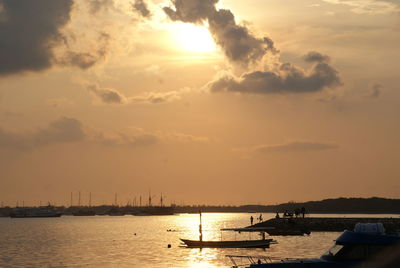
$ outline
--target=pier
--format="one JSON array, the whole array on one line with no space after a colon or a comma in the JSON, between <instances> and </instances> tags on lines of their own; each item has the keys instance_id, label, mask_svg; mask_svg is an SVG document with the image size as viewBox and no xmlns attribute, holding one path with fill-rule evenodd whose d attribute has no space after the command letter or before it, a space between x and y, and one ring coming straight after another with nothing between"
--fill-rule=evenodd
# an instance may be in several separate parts
<instances>
[{"instance_id":1,"label":"pier","mask_svg":"<svg viewBox=\"0 0 400 268\"><path fill-rule=\"evenodd\" d=\"M272 227L278 230L293 229L304 229L308 230L312 232L341 232L345 230L353 230L356 223L382 223L388 232L394 232L400 230L400 218L357 218L353 217L349 218L345 217L311 217L301 218L289 217L287 218L275 218L259 223L255 224L250 227Z\"/></svg>"}]
</instances>

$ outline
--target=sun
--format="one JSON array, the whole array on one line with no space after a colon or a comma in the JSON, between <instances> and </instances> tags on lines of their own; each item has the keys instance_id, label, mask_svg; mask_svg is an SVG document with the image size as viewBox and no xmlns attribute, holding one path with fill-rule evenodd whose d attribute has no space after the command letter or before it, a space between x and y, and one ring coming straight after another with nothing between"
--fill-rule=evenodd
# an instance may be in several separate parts
<instances>
[{"instance_id":1,"label":"sun","mask_svg":"<svg viewBox=\"0 0 400 268\"><path fill-rule=\"evenodd\" d=\"M216 51L216 46L214 41L210 33L206 27L185 23L174 23L173 30L174 41L174 45L176 45L176 49L182 51L194 53L198 53L202 54L211 53Z\"/></svg>"}]
</instances>

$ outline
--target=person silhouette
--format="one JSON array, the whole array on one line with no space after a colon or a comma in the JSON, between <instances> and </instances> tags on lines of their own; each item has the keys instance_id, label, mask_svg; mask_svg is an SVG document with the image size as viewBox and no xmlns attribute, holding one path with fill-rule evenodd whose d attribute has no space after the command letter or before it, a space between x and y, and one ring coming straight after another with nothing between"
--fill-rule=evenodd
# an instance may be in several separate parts
<instances>
[{"instance_id":1,"label":"person silhouette","mask_svg":"<svg viewBox=\"0 0 400 268\"><path fill-rule=\"evenodd\" d=\"M251 225L253 225L253 220L254 220L253 216L250 217Z\"/></svg>"}]
</instances>

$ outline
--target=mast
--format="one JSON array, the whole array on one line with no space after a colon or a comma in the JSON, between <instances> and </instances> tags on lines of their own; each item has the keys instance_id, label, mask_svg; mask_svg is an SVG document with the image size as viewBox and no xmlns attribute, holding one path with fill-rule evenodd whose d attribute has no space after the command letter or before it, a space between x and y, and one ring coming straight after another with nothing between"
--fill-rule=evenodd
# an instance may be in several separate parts
<instances>
[{"instance_id":1,"label":"mast","mask_svg":"<svg viewBox=\"0 0 400 268\"><path fill-rule=\"evenodd\" d=\"M202 226L202 215L200 210L199 213L200 218L199 231L199 240L201 243L203 239Z\"/></svg>"},{"instance_id":2,"label":"mast","mask_svg":"<svg viewBox=\"0 0 400 268\"><path fill-rule=\"evenodd\" d=\"M149 197L148 206L150 207L152 205L151 202L151 189L149 189Z\"/></svg>"}]
</instances>

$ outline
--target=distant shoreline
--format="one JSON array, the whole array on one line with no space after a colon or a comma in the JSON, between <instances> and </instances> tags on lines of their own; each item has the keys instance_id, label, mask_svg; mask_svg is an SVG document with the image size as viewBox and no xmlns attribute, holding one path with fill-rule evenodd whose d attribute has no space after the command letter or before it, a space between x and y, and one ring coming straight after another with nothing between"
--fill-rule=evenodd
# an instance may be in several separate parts
<instances>
[{"instance_id":1,"label":"distant shoreline","mask_svg":"<svg viewBox=\"0 0 400 268\"><path fill-rule=\"evenodd\" d=\"M327 199L319 201L297 202L291 202L274 205L250 205L232 206L200 205L185 205L187 206L172 205L175 214L186 213L197 213L201 211L205 213L279 213L281 214L285 212L293 213L297 210L304 207L307 214L378 214L400 214L400 199L391 199L375 197L369 198L345 198ZM57 210L66 214L74 210L81 209L88 209L88 206L76 206L70 207L58 206ZM99 206L92 206L89 208L97 213L117 206L104 205ZM14 208L10 207L2 207L0 210L0 215L7 215ZM131 210L138 207L130 206L118 206L118 209L125 211Z\"/></svg>"}]
</instances>

